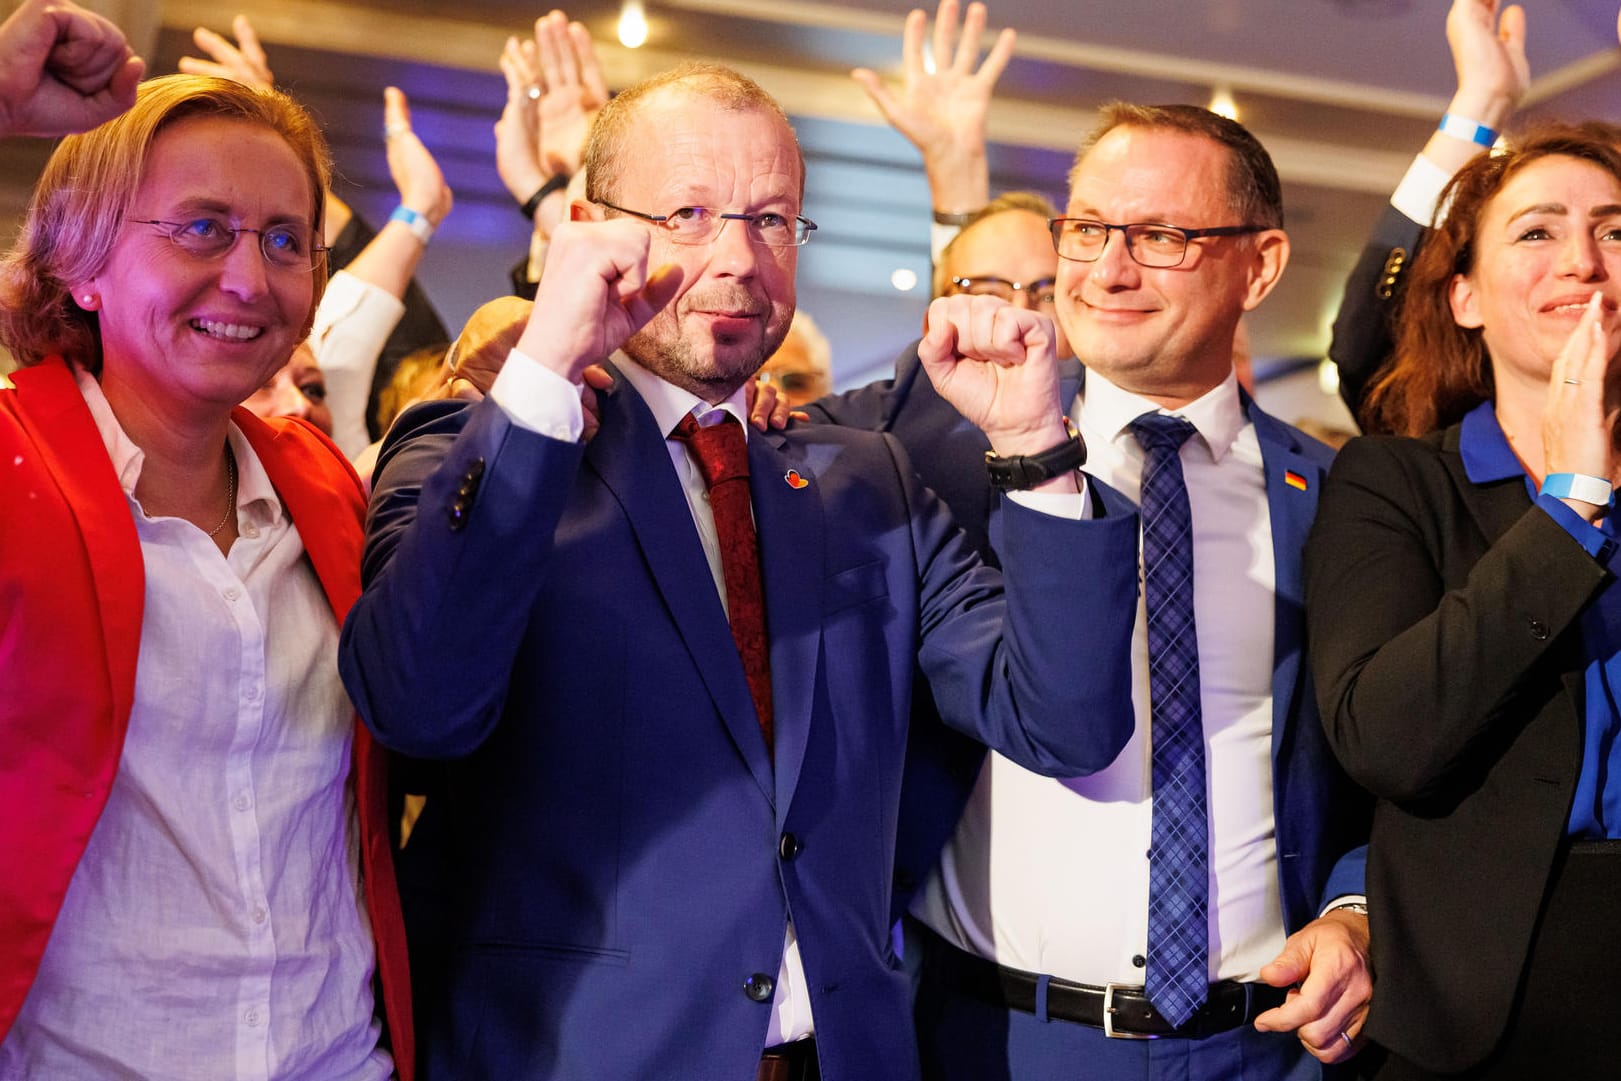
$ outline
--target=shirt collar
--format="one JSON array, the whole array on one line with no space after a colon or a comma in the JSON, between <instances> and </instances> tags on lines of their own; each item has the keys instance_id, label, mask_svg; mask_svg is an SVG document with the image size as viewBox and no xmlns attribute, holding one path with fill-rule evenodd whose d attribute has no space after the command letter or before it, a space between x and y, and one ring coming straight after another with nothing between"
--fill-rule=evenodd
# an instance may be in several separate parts
<instances>
[{"instance_id":1,"label":"shirt collar","mask_svg":"<svg viewBox=\"0 0 1621 1081\"><path fill-rule=\"evenodd\" d=\"M74 375L124 492L133 500L144 461L144 451L133 442L122 427L94 376L78 365L72 365ZM232 422L228 428L228 439L237 464L237 504L239 512L248 511L273 523L281 516L282 506L266 471L241 431Z\"/></svg>"},{"instance_id":2,"label":"shirt collar","mask_svg":"<svg viewBox=\"0 0 1621 1081\"><path fill-rule=\"evenodd\" d=\"M1131 422L1146 412L1164 412L1180 416L1192 424L1210 452L1213 460L1219 462L1225 457L1247 423L1235 373L1230 372L1223 381L1200 397L1176 410L1166 410L1149 400L1122 389L1094 370L1088 370L1081 411L1082 426L1086 431L1099 433L1111 442L1124 437L1135 442L1128 429Z\"/></svg>"},{"instance_id":3,"label":"shirt collar","mask_svg":"<svg viewBox=\"0 0 1621 1081\"><path fill-rule=\"evenodd\" d=\"M1472 483L1483 484L1526 475L1524 470L1507 439L1495 414L1493 403L1488 400L1475 407L1463 418L1460 436L1460 451L1466 475Z\"/></svg>"},{"instance_id":4,"label":"shirt collar","mask_svg":"<svg viewBox=\"0 0 1621 1081\"><path fill-rule=\"evenodd\" d=\"M650 372L621 351L613 355L614 364L637 391L652 413L660 432L667 438L686 414L702 415L713 408L728 411L739 421L747 437L751 428L747 422L746 387L741 387L725 400L717 403L710 403Z\"/></svg>"}]
</instances>

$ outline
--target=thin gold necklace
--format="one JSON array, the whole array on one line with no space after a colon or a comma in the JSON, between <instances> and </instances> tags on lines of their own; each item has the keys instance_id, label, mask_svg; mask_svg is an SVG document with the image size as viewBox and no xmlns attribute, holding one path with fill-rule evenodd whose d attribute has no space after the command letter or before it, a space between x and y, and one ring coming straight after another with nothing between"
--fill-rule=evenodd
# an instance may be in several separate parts
<instances>
[{"instance_id":1,"label":"thin gold necklace","mask_svg":"<svg viewBox=\"0 0 1621 1081\"><path fill-rule=\"evenodd\" d=\"M227 441L226 451L228 478L228 506L225 514L217 525L206 534L211 538L216 537L235 516L237 507L236 501L238 477L236 461L232 448Z\"/></svg>"}]
</instances>

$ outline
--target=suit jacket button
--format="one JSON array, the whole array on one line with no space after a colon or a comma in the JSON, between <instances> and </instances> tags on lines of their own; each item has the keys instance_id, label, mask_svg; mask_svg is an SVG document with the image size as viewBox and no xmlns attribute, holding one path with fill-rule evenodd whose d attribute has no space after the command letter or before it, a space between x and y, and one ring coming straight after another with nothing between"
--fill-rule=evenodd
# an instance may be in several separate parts
<instances>
[{"instance_id":1,"label":"suit jacket button","mask_svg":"<svg viewBox=\"0 0 1621 1081\"><path fill-rule=\"evenodd\" d=\"M1528 624L1530 633L1534 639L1541 641L1546 640L1549 636L1549 628L1543 621L1536 619L1531 619Z\"/></svg>"},{"instance_id":2,"label":"suit jacket button","mask_svg":"<svg viewBox=\"0 0 1621 1081\"><path fill-rule=\"evenodd\" d=\"M793 861L801 851L802 847L796 836L791 832L784 832L781 836L779 846L779 856L786 861Z\"/></svg>"},{"instance_id":3,"label":"suit jacket button","mask_svg":"<svg viewBox=\"0 0 1621 1081\"><path fill-rule=\"evenodd\" d=\"M756 972L745 980L744 988L746 996L753 1001L760 1003L765 1003L771 1001L775 987L774 979L768 975Z\"/></svg>"}]
</instances>

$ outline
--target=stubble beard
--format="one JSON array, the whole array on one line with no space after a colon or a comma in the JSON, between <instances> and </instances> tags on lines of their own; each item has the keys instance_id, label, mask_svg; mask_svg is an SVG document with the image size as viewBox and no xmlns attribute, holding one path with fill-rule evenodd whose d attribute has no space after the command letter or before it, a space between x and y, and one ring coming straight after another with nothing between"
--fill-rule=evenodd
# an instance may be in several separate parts
<instances>
[{"instance_id":1,"label":"stubble beard","mask_svg":"<svg viewBox=\"0 0 1621 1081\"><path fill-rule=\"evenodd\" d=\"M791 308L778 323L764 323L759 348L741 351L740 343L706 342L708 355L701 355L690 335L684 334L677 316L668 310L660 313L625 343L624 351L646 370L710 403L717 403L726 399L753 377L780 345L792 320Z\"/></svg>"}]
</instances>

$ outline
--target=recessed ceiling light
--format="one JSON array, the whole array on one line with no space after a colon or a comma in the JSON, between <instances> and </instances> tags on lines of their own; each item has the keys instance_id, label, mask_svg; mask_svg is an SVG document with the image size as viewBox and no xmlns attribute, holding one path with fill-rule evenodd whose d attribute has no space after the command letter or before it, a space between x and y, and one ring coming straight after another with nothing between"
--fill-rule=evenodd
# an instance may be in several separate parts
<instances>
[{"instance_id":1,"label":"recessed ceiling light","mask_svg":"<svg viewBox=\"0 0 1621 1081\"><path fill-rule=\"evenodd\" d=\"M910 268L902 267L893 271L890 280L892 285L896 290L904 292L910 291L915 288L918 282L918 275Z\"/></svg>"},{"instance_id":2,"label":"recessed ceiling light","mask_svg":"<svg viewBox=\"0 0 1621 1081\"><path fill-rule=\"evenodd\" d=\"M1227 87L1221 86L1214 89L1208 108L1212 112L1235 121L1239 118L1238 107L1231 90Z\"/></svg>"}]
</instances>

